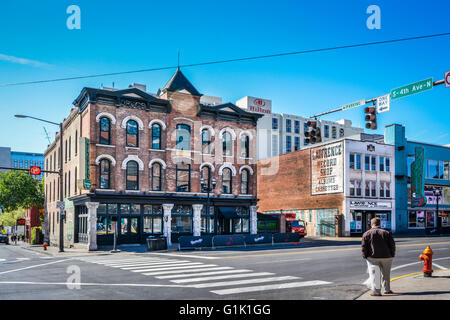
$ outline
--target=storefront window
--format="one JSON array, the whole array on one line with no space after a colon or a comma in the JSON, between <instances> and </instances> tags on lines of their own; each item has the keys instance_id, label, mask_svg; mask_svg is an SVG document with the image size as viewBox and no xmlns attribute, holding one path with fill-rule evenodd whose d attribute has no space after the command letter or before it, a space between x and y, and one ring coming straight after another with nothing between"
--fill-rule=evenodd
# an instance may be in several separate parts
<instances>
[{"instance_id":1,"label":"storefront window","mask_svg":"<svg viewBox=\"0 0 450 320\"><path fill-rule=\"evenodd\" d=\"M121 235L127 235L128 233L128 220L130 219L126 218L121 218Z\"/></svg>"},{"instance_id":2,"label":"storefront window","mask_svg":"<svg viewBox=\"0 0 450 320\"><path fill-rule=\"evenodd\" d=\"M106 233L106 217L102 216L98 216L97 219L97 235L105 235Z\"/></svg>"},{"instance_id":3,"label":"storefront window","mask_svg":"<svg viewBox=\"0 0 450 320\"><path fill-rule=\"evenodd\" d=\"M242 232L241 219L233 219L234 223L234 232L236 233L240 233Z\"/></svg>"},{"instance_id":4,"label":"storefront window","mask_svg":"<svg viewBox=\"0 0 450 320\"><path fill-rule=\"evenodd\" d=\"M172 216L172 232L187 233L192 233L192 221L191 217L187 216Z\"/></svg>"},{"instance_id":5,"label":"storefront window","mask_svg":"<svg viewBox=\"0 0 450 320\"><path fill-rule=\"evenodd\" d=\"M108 214L110 215L114 215L117 214L117 204L108 204L107 206L108 210Z\"/></svg>"},{"instance_id":6,"label":"storefront window","mask_svg":"<svg viewBox=\"0 0 450 320\"><path fill-rule=\"evenodd\" d=\"M425 212L423 211L409 211L408 214L408 227L411 228L424 228L425 226Z\"/></svg>"},{"instance_id":7,"label":"storefront window","mask_svg":"<svg viewBox=\"0 0 450 320\"><path fill-rule=\"evenodd\" d=\"M112 221L111 217L108 217L107 222L107 233L113 235L114 235L115 231L115 226L116 222Z\"/></svg>"},{"instance_id":8,"label":"storefront window","mask_svg":"<svg viewBox=\"0 0 450 320\"><path fill-rule=\"evenodd\" d=\"M126 214L130 214L130 205L128 204L120 204L120 212L122 215Z\"/></svg>"},{"instance_id":9,"label":"storefront window","mask_svg":"<svg viewBox=\"0 0 450 320\"><path fill-rule=\"evenodd\" d=\"M130 209L130 213L134 215L140 215L140 205L136 204L131 204Z\"/></svg>"}]
</instances>

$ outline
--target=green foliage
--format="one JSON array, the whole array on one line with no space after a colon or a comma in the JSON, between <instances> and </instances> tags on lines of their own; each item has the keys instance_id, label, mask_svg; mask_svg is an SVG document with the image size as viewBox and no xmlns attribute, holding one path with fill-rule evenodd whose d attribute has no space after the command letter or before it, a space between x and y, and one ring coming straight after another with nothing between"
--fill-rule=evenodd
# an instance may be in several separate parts
<instances>
[{"instance_id":1,"label":"green foliage","mask_svg":"<svg viewBox=\"0 0 450 320\"><path fill-rule=\"evenodd\" d=\"M15 170L0 173L0 203L5 211L14 211L20 208L30 208L34 206L43 207L44 203L44 185L30 175L28 172Z\"/></svg>"},{"instance_id":2,"label":"green foliage","mask_svg":"<svg viewBox=\"0 0 450 320\"><path fill-rule=\"evenodd\" d=\"M23 209L18 209L16 210L15 210L3 213L4 214L0 216L0 224L4 223L2 224L5 226L15 226L16 224L16 220L19 219L24 218L25 216L25 210Z\"/></svg>"},{"instance_id":3,"label":"green foliage","mask_svg":"<svg viewBox=\"0 0 450 320\"><path fill-rule=\"evenodd\" d=\"M38 238L41 240L43 239L42 234L42 227L34 227L32 228L31 237L31 244L39 244L37 243L36 242L36 236L37 232L39 234Z\"/></svg>"}]
</instances>

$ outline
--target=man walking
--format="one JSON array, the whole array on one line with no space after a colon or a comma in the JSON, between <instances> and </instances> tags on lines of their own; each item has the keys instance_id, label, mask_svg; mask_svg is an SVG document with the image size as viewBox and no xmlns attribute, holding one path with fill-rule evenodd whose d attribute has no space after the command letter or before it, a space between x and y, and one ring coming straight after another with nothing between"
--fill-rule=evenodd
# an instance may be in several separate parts
<instances>
[{"instance_id":1,"label":"man walking","mask_svg":"<svg viewBox=\"0 0 450 320\"><path fill-rule=\"evenodd\" d=\"M364 233L362 237L362 254L364 259L366 259L370 276L368 286L373 291L370 296L381 296L381 283L384 288L384 294L391 294L393 293L390 288L390 274L392 262L395 255L395 243L391 233L391 232L380 228L381 222L379 217L371 219L371 229ZM380 279L380 270L382 279Z\"/></svg>"}]
</instances>

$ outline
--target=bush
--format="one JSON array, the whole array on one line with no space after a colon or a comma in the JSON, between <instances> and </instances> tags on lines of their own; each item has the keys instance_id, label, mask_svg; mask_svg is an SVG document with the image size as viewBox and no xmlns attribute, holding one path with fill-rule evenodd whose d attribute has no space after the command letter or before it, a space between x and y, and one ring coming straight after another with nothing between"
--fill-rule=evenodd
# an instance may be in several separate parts
<instances>
[{"instance_id":1,"label":"bush","mask_svg":"<svg viewBox=\"0 0 450 320\"><path fill-rule=\"evenodd\" d=\"M42 227L34 227L32 228L31 237L31 244L42 244L43 236L42 231Z\"/></svg>"}]
</instances>

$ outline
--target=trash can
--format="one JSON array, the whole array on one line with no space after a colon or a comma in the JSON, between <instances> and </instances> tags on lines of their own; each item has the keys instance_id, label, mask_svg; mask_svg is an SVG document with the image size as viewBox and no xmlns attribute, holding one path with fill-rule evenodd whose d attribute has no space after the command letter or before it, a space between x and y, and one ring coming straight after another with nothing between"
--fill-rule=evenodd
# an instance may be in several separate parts
<instances>
[{"instance_id":1,"label":"trash can","mask_svg":"<svg viewBox=\"0 0 450 320\"><path fill-rule=\"evenodd\" d=\"M167 241L166 237L162 236L159 237L155 236L150 236L148 237L147 238L147 251L167 250Z\"/></svg>"}]
</instances>

